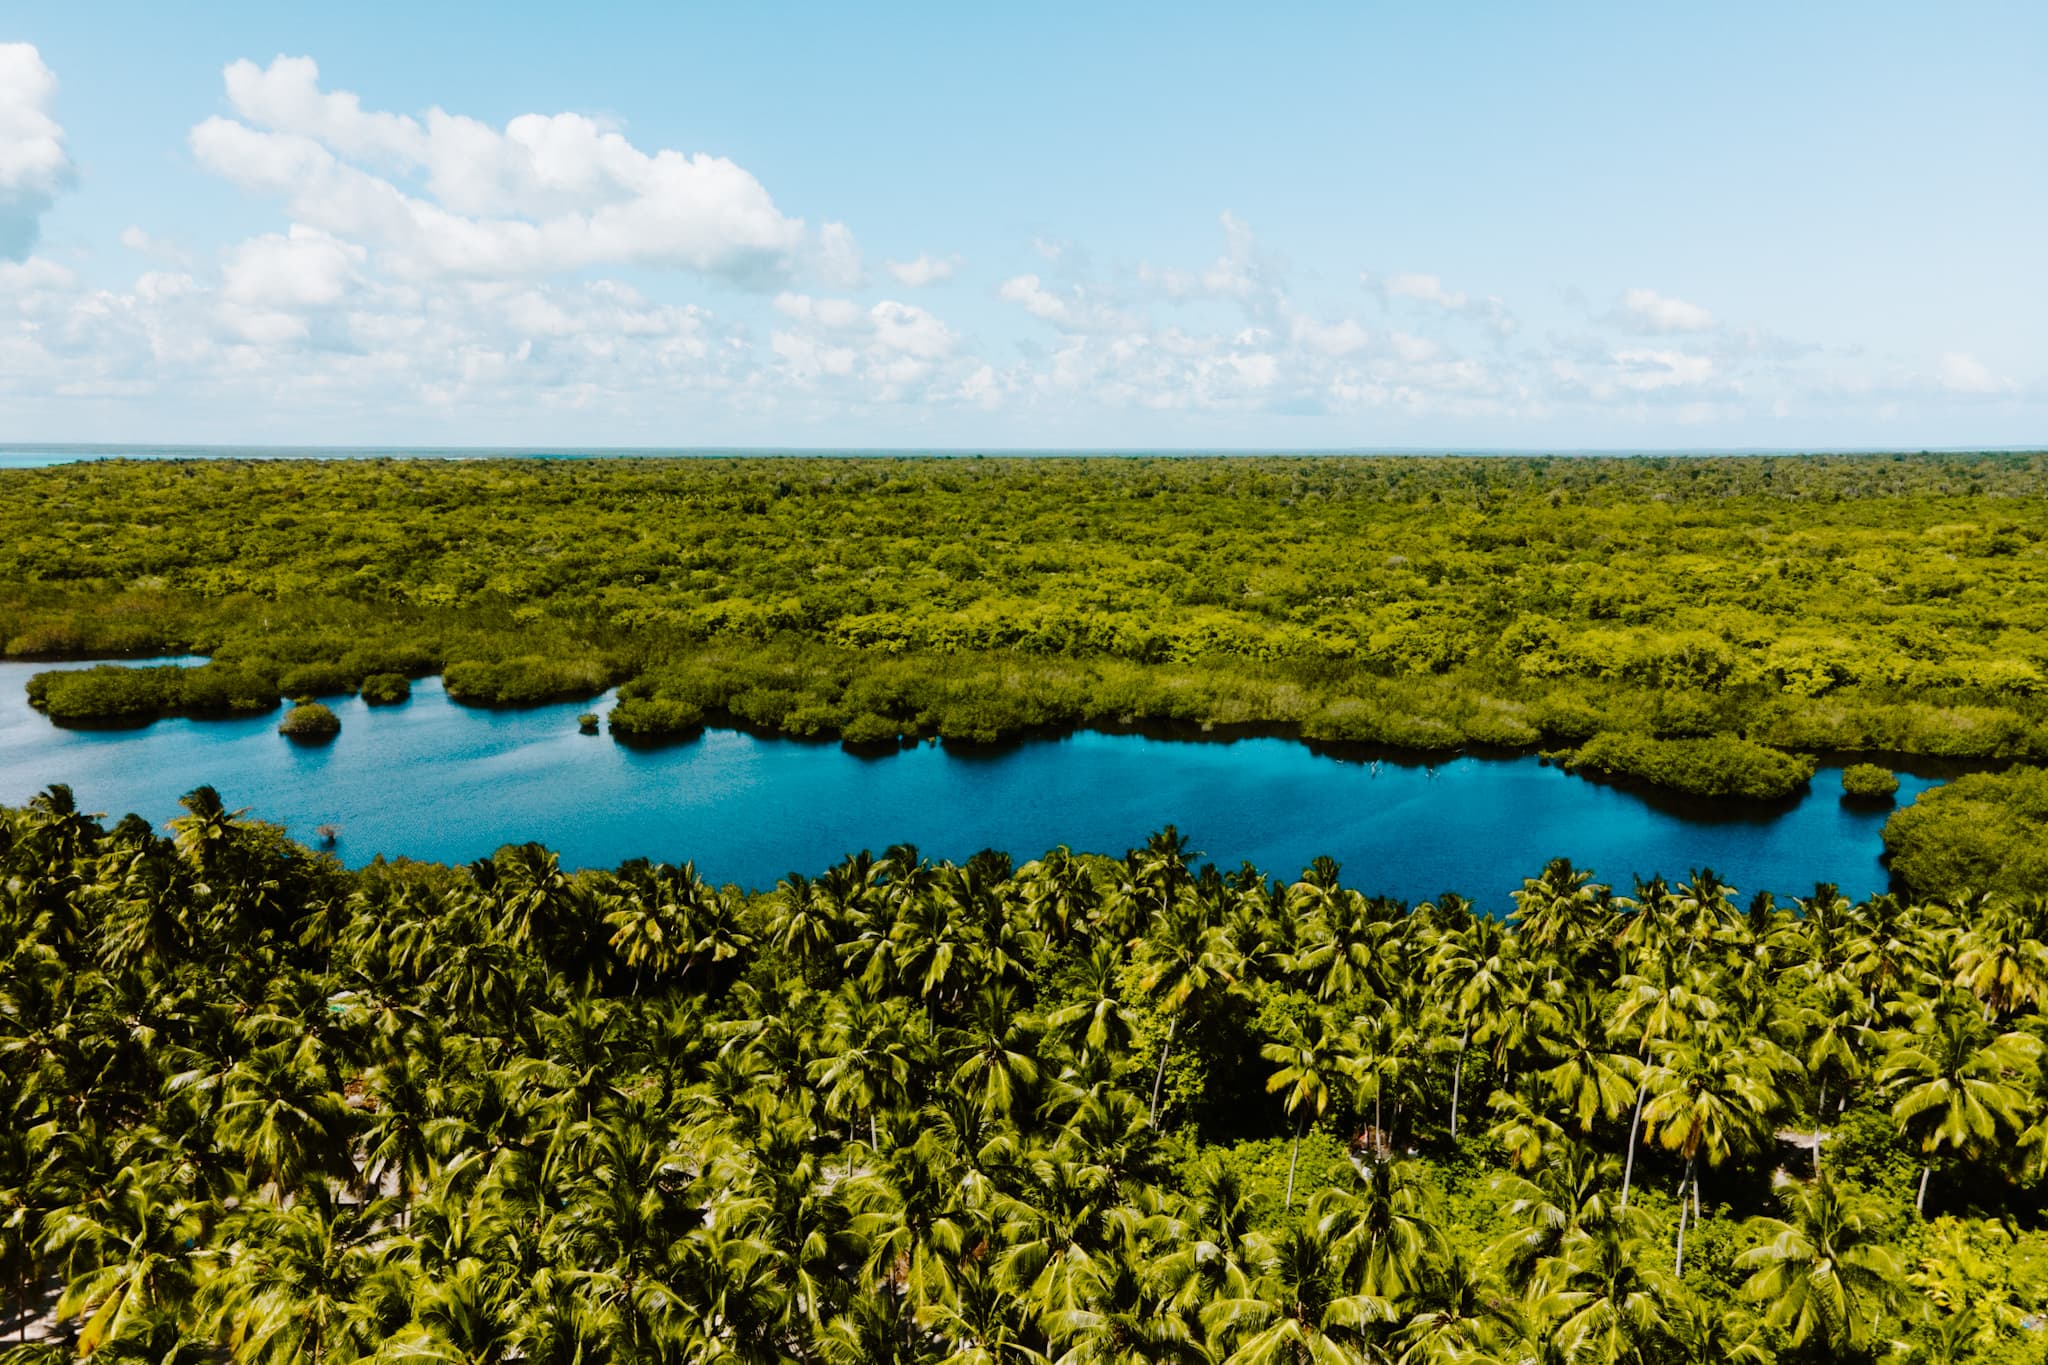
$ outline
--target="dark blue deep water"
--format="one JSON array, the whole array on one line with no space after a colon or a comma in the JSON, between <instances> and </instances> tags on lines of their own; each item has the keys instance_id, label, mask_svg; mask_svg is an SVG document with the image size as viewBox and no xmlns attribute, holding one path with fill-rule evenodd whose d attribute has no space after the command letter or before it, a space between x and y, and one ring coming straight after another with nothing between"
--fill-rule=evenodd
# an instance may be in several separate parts
<instances>
[{"instance_id":1,"label":"dark blue deep water","mask_svg":"<svg viewBox=\"0 0 2048 1365\"><path fill-rule=\"evenodd\" d=\"M1243 860L1290 879L1320 853L1339 859L1351 886L1413 900L1454 889L1493 909L1550 858L1566 855L1623 890L1637 874L1678 877L1706 865L1740 890L1803 894L1825 879L1858 898L1886 888L1879 835L1886 812L1844 806L1837 769L1822 769L1802 800L1743 815L1661 802L1522 759L1455 758L1432 768L1343 760L1283 739L1192 742L1086 732L979 753L927 746L875 758L837 747L713 730L686 744L644 751L578 733L575 716L609 701L492 712L455 706L430 678L399 708L370 708L353 698L332 701L343 732L327 747L301 748L275 733L281 712L246 720L161 720L136 731L64 731L27 706L23 685L42 665L0 664L0 804L19 804L51 782L69 782L86 809L116 816L132 810L160 824L178 814L177 796L202 782L308 842L322 823L340 827L337 853L353 865L382 854L462 863L510 841L541 840L575 866L611 866L634 856L694 861L709 879L765 887L789 871L817 872L852 851L914 841L929 857L960 860L991 846L1024 861L1061 842L1079 850L1120 853L1171 821L1207 856L1230 869ZM1932 783L1901 773L1901 802Z\"/></svg>"}]
</instances>

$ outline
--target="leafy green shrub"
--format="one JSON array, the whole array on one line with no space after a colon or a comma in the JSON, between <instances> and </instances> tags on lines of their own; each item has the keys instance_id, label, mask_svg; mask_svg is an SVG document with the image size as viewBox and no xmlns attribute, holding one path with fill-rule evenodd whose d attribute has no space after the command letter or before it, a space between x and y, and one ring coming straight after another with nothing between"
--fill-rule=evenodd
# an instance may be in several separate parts
<instances>
[{"instance_id":1,"label":"leafy green shrub","mask_svg":"<svg viewBox=\"0 0 2048 1365\"><path fill-rule=\"evenodd\" d=\"M1532 708L1531 719L1545 740L1570 744L1583 743L1599 732L1605 722L1600 712L1576 698L1554 694L1544 698Z\"/></svg>"},{"instance_id":2,"label":"leafy green shrub","mask_svg":"<svg viewBox=\"0 0 2048 1365\"><path fill-rule=\"evenodd\" d=\"M175 666L132 668L107 665L87 669L50 671L33 674L27 686L29 701L56 721L66 723L131 722L149 719L180 706L183 670Z\"/></svg>"},{"instance_id":3,"label":"leafy green shrub","mask_svg":"<svg viewBox=\"0 0 2048 1365\"><path fill-rule=\"evenodd\" d=\"M1889 799L1895 795L1899 786L1898 777L1890 770L1877 764L1860 763L1847 766L1842 772L1842 784L1845 795L1860 800L1876 800Z\"/></svg>"},{"instance_id":4,"label":"leafy green shrub","mask_svg":"<svg viewBox=\"0 0 2048 1365\"><path fill-rule=\"evenodd\" d=\"M902 730L900 723L872 713L863 713L848 721L842 729L841 736L845 743L852 745L873 745L893 742L900 737Z\"/></svg>"},{"instance_id":5,"label":"leafy green shrub","mask_svg":"<svg viewBox=\"0 0 2048 1365\"><path fill-rule=\"evenodd\" d=\"M602 692L613 679L613 670L598 660L585 658L565 660L530 655L497 661L468 660L450 664L444 672L444 684L449 698L468 706L520 706L590 697Z\"/></svg>"},{"instance_id":6,"label":"leafy green shrub","mask_svg":"<svg viewBox=\"0 0 2048 1365\"><path fill-rule=\"evenodd\" d=\"M1720 727L1717 701L1712 696L1700 692L1675 690L1657 693L1651 711L1651 731L1659 738L1699 738L1713 735Z\"/></svg>"},{"instance_id":7,"label":"leafy green shrub","mask_svg":"<svg viewBox=\"0 0 2048 1365\"><path fill-rule=\"evenodd\" d=\"M272 675L256 669L215 662L182 672L182 710L196 713L219 712L243 713L265 711L277 705L283 694Z\"/></svg>"},{"instance_id":8,"label":"leafy green shrub","mask_svg":"<svg viewBox=\"0 0 2048 1365\"><path fill-rule=\"evenodd\" d=\"M360 695L365 704L376 706L400 704L410 699L412 689L410 680L403 673L371 673L361 680Z\"/></svg>"},{"instance_id":9,"label":"leafy green shrub","mask_svg":"<svg viewBox=\"0 0 2048 1365\"><path fill-rule=\"evenodd\" d=\"M581 732L587 735L596 735L599 731L600 716L595 712L583 712L578 717L578 725Z\"/></svg>"},{"instance_id":10,"label":"leafy green shrub","mask_svg":"<svg viewBox=\"0 0 2048 1365\"><path fill-rule=\"evenodd\" d=\"M278 685L280 692L287 696L339 695L355 691L358 678L340 663L326 662L296 664L279 676Z\"/></svg>"},{"instance_id":11,"label":"leafy green shrub","mask_svg":"<svg viewBox=\"0 0 2048 1365\"><path fill-rule=\"evenodd\" d=\"M339 734L341 723L330 708L317 702L300 701L290 709L278 727L279 733L294 740L305 742L324 742Z\"/></svg>"},{"instance_id":12,"label":"leafy green shrub","mask_svg":"<svg viewBox=\"0 0 2048 1365\"><path fill-rule=\"evenodd\" d=\"M1702 739L1659 739L1632 733L1604 732L1595 736L1565 760L1568 768L1642 780L1673 790L1701 796L1770 800L1792 795L1808 782L1814 770L1813 760L1726 735Z\"/></svg>"},{"instance_id":13,"label":"leafy green shrub","mask_svg":"<svg viewBox=\"0 0 2048 1365\"><path fill-rule=\"evenodd\" d=\"M623 693L609 713L610 732L618 739L648 741L683 738L693 735L703 728L705 717L703 709L683 699L642 695L628 696Z\"/></svg>"},{"instance_id":14,"label":"leafy green shrub","mask_svg":"<svg viewBox=\"0 0 2048 1365\"><path fill-rule=\"evenodd\" d=\"M2048 893L2048 768L2018 767L1999 773L1970 774L1929 790L1887 819L1883 835L1892 869L1917 896L1946 896L1967 890L2022 894Z\"/></svg>"}]
</instances>

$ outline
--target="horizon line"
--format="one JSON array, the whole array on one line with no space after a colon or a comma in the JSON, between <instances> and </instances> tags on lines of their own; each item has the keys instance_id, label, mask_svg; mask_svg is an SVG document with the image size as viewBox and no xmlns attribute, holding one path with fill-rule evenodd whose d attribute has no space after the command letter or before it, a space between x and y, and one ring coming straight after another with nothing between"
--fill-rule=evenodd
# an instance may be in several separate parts
<instances>
[{"instance_id":1,"label":"horizon line","mask_svg":"<svg viewBox=\"0 0 2048 1365\"><path fill-rule=\"evenodd\" d=\"M0 441L0 454L197 456L203 458L280 455L318 458L322 456L456 457L480 455L535 458L674 457L931 457L935 458L1012 457L1372 457L1686 457L2019 454L2048 454L2048 444L1925 446L1885 445L1855 446L1565 446L1405 445L1373 446L1001 446L997 445L921 446L836 446L709 444L703 445L437 444L340 443Z\"/></svg>"}]
</instances>

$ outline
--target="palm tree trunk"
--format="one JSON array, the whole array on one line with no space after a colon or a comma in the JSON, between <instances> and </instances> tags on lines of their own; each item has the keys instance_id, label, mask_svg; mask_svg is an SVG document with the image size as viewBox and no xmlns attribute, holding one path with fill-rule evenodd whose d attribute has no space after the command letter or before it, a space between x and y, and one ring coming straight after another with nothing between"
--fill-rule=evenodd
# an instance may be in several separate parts
<instances>
[{"instance_id":1,"label":"palm tree trunk","mask_svg":"<svg viewBox=\"0 0 2048 1365\"><path fill-rule=\"evenodd\" d=\"M1682 1275L1683 1253L1686 1227L1687 1205L1685 1197L1686 1183L1694 1181L1694 1166L1695 1158L1689 1158L1680 1188L1679 1211L1674 1276ZM1694 1206L1697 1207L1697 1186L1694 1182Z\"/></svg>"},{"instance_id":2,"label":"palm tree trunk","mask_svg":"<svg viewBox=\"0 0 2048 1365\"><path fill-rule=\"evenodd\" d=\"M1148 1124L1156 1127L1156 1118L1162 1093L1164 1072L1177 1026L1178 1011L1170 1016L1168 1032L1162 1046L1148 1118Z\"/></svg>"},{"instance_id":3,"label":"palm tree trunk","mask_svg":"<svg viewBox=\"0 0 2048 1365\"><path fill-rule=\"evenodd\" d=\"M1918 1184L1916 1199L1916 1213L1924 1218L1924 1201L1931 1171L1931 1163L1923 1167L1923 1172Z\"/></svg>"},{"instance_id":4,"label":"palm tree trunk","mask_svg":"<svg viewBox=\"0 0 2048 1365\"><path fill-rule=\"evenodd\" d=\"M1468 1021L1462 1032L1454 1069L1454 1079L1450 1107L1450 1137L1454 1144L1457 1140L1459 1099L1461 1085L1463 1064L1470 1035L1470 1025Z\"/></svg>"},{"instance_id":5,"label":"palm tree trunk","mask_svg":"<svg viewBox=\"0 0 2048 1365\"><path fill-rule=\"evenodd\" d=\"M1292 1147L1286 1192L1283 1209L1291 1208L1292 1193L1294 1188L1299 1145L1305 1120L1305 1111L1298 1117Z\"/></svg>"},{"instance_id":6,"label":"palm tree trunk","mask_svg":"<svg viewBox=\"0 0 2048 1365\"><path fill-rule=\"evenodd\" d=\"M1641 1117L1646 1098L1647 1080L1639 1082L1638 1093L1630 1128L1620 1206L1622 1210L1627 1210L1638 1133L1640 1129Z\"/></svg>"},{"instance_id":7,"label":"palm tree trunk","mask_svg":"<svg viewBox=\"0 0 2048 1365\"><path fill-rule=\"evenodd\" d=\"M1813 1167L1814 1174L1817 1180L1821 1172L1821 1156L1822 1138L1820 1125L1824 1120L1824 1111L1827 1092L1827 1080L1824 1075L1821 1084L1818 1103L1815 1114L1816 1123L1813 1132Z\"/></svg>"}]
</instances>

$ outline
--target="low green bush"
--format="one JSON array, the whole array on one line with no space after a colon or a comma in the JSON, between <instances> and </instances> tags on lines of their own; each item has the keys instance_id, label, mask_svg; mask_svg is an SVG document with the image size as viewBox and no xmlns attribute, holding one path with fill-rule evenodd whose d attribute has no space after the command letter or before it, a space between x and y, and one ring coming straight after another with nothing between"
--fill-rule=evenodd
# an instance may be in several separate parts
<instances>
[{"instance_id":1,"label":"low green bush","mask_svg":"<svg viewBox=\"0 0 2048 1365\"><path fill-rule=\"evenodd\" d=\"M1757 800L1779 799L1797 792L1813 776L1814 761L1729 735L1692 739L1660 739L1633 733L1603 732L1566 757L1567 768L1636 779L1676 791L1707 797L1735 797Z\"/></svg>"},{"instance_id":2,"label":"low green bush","mask_svg":"<svg viewBox=\"0 0 2048 1365\"><path fill-rule=\"evenodd\" d=\"M410 680L402 673L374 673L363 677L360 686L360 696L366 704L375 706L400 704L410 699L412 689Z\"/></svg>"},{"instance_id":3,"label":"low green bush","mask_svg":"<svg viewBox=\"0 0 2048 1365\"><path fill-rule=\"evenodd\" d=\"M298 741L322 742L333 738L341 729L340 721L330 708L318 702L300 701L292 707L278 727L280 734Z\"/></svg>"},{"instance_id":4,"label":"low green bush","mask_svg":"<svg viewBox=\"0 0 2048 1365\"><path fill-rule=\"evenodd\" d=\"M629 698L623 694L608 714L611 734L621 739L644 741L685 738L701 731L705 718L704 710L687 700L642 695Z\"/></svg>"},{"instance_id":5,"label":"low green bush","mask_svg":"<svg viewBox=\"0 0 2048 1365\"><path fill-rule=\"evenodd\" d=\"M1928 897L1987 891L2014 894L2048 894L2048 768L2021 767L1998 773L1970 774L1922 792L1914 802L1890 815L1883 833L1892 871L1918 896Z\"/></svg>"},{"instance_id":6,"label":"low green bush","mask_svg":"<svg viewBox=\"0 0 2048 1365\"><path fill-rule=\"evenodd\" d=\"M1890 770L1877 764L1859 763L1844 768L1842 775L1843 792L1849 797L1865 800L1887 799L1895 795L1899 786L1898 777Z\"/></svg>"},{"instance_id":7,"label":"low green bush","mask_svg":"<svg viewBox=\"0 0 2048 1365\"><path fill-rule=\"evenodd\" d=\"M26 688L31 704L59 722L74 723L139 721L151 718L181 705L183 671L175 666L151 668L127 668L110 665L86 669L43 671L32 676Z\"/></svg>"},{"instance_id":8,"label":"low green bush","mask_svg":"<svg viewBox=\"0 0 2048 1365\"><path fill-rule=\"evenodd\" d=\"M461 704L480 706L519 706L592 697L604 690L614 679L614 668L593 658L559 659L530 655L495 661L470 660L450 663L442 675L448 696Z\"/></svg>"}]
</instances>

